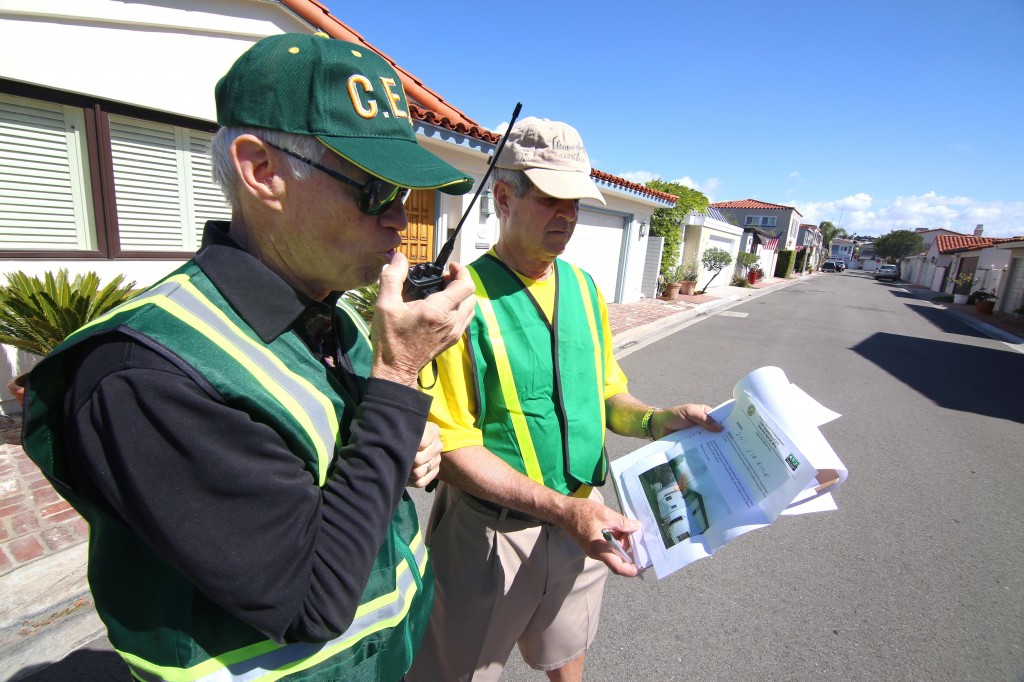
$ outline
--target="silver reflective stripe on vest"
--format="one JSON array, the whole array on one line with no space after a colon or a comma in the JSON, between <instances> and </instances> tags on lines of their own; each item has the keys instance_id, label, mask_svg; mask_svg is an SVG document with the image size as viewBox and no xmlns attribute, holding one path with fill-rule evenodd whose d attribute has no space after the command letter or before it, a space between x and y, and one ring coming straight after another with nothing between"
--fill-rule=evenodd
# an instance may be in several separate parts
<instances>
[{"instance_id":1,"label":"silver reflective stripe on vest","mask_svg":"<svg viewBox=\"0 0 1024 682\"><path fill-rule=\"evenodd\" d=\"M408 612L416 592L417 583L405 561L396 566L396 589L360 606L352 623L346 631L334 639L323 643L299 643L289 644L215 670L208 669L220 664L213 659L188 669L150 667L149 671L142 667L148 665L136 656L119 651L131 668L134 675L142 680L157 682L165 680L180 682L248 682L258 680L265 682L296 673L325 661L357 643L370 634L396 625L402 621ZM421 574L425 572L427 553L421 533L417 533L410 546ZM229 652L220 658L228 658L233 655Z\"/></svg>"},{"instance_id":2,"label":"silver reflective stripe on vest","mask_svg":"<svg viewBox=\"0 0 1024 682\"><path fill-rule=\"evenodd\" d=\"M174 276L158 286L140 295L82 328L78 333L116 314L147 305L156 305L211 341L233 359L244 369L295 418L302 431L306 433L317 452L319 485L323 486L332 459L340 422L330 399L304 378L290 371L274 353L249 337L190 282L188 276L183 274Z\"/></svg>"}]
</instances>

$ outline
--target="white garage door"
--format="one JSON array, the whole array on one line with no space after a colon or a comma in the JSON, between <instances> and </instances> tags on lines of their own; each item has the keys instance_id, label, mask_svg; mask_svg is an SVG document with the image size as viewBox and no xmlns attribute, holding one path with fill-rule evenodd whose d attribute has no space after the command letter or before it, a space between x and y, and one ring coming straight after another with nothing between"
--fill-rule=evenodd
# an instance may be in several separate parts
<instances>
[{"instance_id":1,"label":"white garage door","mask_svg":"<svg viewBox=\"0 0 1024 682\"><path fill-rule=\"evenodd\" d=\"M625 220L623 216L582 209L572 238L562 256L567 261L587 271L593 278L606 301L615 303L623 266L622 252L625 232Z\"/></svg>"}]
</instances>

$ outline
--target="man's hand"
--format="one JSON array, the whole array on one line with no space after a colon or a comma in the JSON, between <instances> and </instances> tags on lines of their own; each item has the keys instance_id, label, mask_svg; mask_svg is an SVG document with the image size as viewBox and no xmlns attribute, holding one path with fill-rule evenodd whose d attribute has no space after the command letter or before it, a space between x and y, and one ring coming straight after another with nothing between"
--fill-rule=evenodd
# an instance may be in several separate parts
<instances>
[{"instance_id":1,"label":"man's hand","mask_svg":"<svg viewBox=\"0 0 1024 682\"><path fill-rule=\"evenodd\" d=\"M439 428L435 423L427 422L417 453L413 461L408 482L409 487L425 488L437 476L441 460L441 449L442 445L439 435Z\"/></svg>"},{"instance_id":2,"label":"man's hand","mask_svg":"<svg viewBox=\"0 0 1024 682\"><path fill-rule=\"evenodd\" d=\"M612 572L622 576L635 577L641 572L638 566L624 561L619 557L611 546L602 538L602 529L609 529L628 552L631 544L631 534L640 530L642 526L638 521L626 517L598 502L588 499L566 498L567 505L561 525L576 541L587 555L606 564Z\"/></svg>"},{"instance_id":3,"label":"man's hand","mask_svg":"<svg viewBox=\"0 0 1024 682\"><path fill-rule=\"evenodd\" d=\"M718 432L724 428L721 424L707 414L713 410L710 406L701 404L684 404L660 410L654 413L651 418L651 432L655 439L660 439L673 432L698 425L709 431Z\"/></svg>"},{"instance_id":4,"label":"man's hand","mask_svg":"<svg viewBox=\"0 0 1024 682\"><path fill-rule=\"evenodd\" d=\"M386 379L414 387L420 370L442 351L455 343L465 330L473 314L475 300L472 296L475 287L467 269L451 262L449 280L444 290L437 292L422 300L405 302L402 297L402 288L408 272L408 262L403 254L397 252L380 276L380 290L371 327L374 356L371 376Z\"/></svg>"}]
</instances>

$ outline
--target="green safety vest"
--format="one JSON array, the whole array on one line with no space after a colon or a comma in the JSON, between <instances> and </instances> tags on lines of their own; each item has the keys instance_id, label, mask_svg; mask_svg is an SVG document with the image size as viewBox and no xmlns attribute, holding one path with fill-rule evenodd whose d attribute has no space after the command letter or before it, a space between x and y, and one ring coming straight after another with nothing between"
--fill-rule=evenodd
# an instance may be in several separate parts
<instances>
[{"instance_id":1,"label":"green safety vest","mask_svg":"<svg viewBox=\"0 0 1024 682\"><path fill-rule=\"evenodd\" d=\"M549 322L518 276L499 260L488 253L468 267L476 286L477 307L468 331L467 343L473 367L478 412L476 426L482 430L485 447L532 480L565 494L573 494L582 484L602 485L606 476L604 384L605 369L604 346L606 341L600 319L600 303L595 284L587 273L559 259L555 261L556 290L553 322Z\"/></svg>"},{"instance_id":2,"label":"green safety vest","mask_svg":"<svg viewBox=\"0 0 1024 682\"><path fill-rule=\"evenodd\" d=\"M70 347L91 336L111 330L123 331L166 356L183 361L211 383L229 403L277 431L321 487L327 480L345 441L357 403L312 355L297 334L289 331L267 344L240 318L193 260L153 287L74 333L32 371L23 444L56 488L90 524L89 581L97 611L107 627L110 640L138 679L147 680L396 680L405 675L426 626L433 597L433 576L412 500L405 494L391 522L390 536L381 547L351 626L329 642L278 644L216 605L119 519L81 498L69 484L63 428L63 405ZM334 315L344 348L364 386L372 357L364 322L341 301Z\"/></svg>"}]
</instances>

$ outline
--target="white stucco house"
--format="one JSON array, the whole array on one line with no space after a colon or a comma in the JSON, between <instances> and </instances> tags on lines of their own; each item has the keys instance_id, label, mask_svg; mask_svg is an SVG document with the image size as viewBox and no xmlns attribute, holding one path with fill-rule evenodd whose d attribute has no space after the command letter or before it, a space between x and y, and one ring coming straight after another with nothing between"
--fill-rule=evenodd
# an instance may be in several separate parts
<instances>
[{"instance_id":1,"label":"white stucco house","mask_svg":"<svg viewBox=\"0 0 1024 682\"><path fill-rule=\"evenodd\" d=\"M681 253L681 263L694 264L701 270L696 285L696 290L703 290L711 282L712 288L729 285L740 248L744 232L742 228L727 222L717 210L709 207L705 212L692 212L686 215ZM704 270L701 264L701 258L706 250L713 247L721 249L729 253L732 259L733 266L728 266L719 274Z\"/></svg>"},{"instance_id":2,"label":"white stucco house","mask_svg":"<svg viewBox=\"0 0 1024 682\"><path fill-rule=\"evenodd\" d=\"M1001 279L997 292L998 296L996 310L1006 313L1024 314L1024 237L1015 237L1007 239L998 240L994 246L1001 251L1008 253L1010 257L1010 262L1005 274Z\"/></svg>"},{"instance_id":3,"label":"white stucco house","mask_svg":"<svg viewBox=\"0 0 1024 682\"><path fill-rule=\"evenodd\" d=\"M921 235L923 242L922 253L913 255L904 259L901 265L901 271L902 279L911 283L925 286L936 291L941 291L944 287L943 279L951 262L951 256L941 251L936 245L936 241L939 236L968 237L969 235L944 228L932 229L920 228L914 231ZM974 237L982 237L983 225L978 225L974 232Z\"/></svg>"},{"instance_id":4,"label":"white stucco house","mask_svg":"<svg viewBox=\"0 0 1024 682\"><path fill-rule=\"evenodd\" d=\"M65 267L73 274L95 270L105 282L121 273L143 287L192 257L206 219L230 217L228 209L210 177L208 142L216 130L213 87L238 56L262 37L283 32L321 32L380 51L315 0L205 0L201 2L167 2L163 0L1 0L0 13L0 274L21 270L33 275ZM583 203L576 233L565 258L591 272L608 302L630 302L640 298L648 238L645 230L655 209L674 205L675 197L597 170L592 174L608 204ZM499 139L384 54L397 69L410 102L409 117L422 144L478 181L483 176L488 158ZM406 203L410 226L402 246L412 262L432 260L471 202L473 192L462 197L417 190ZM497 240L497 220L483 200L474 205L457 240L452 258L467 263L486 251ZM4 347L0 384L30 366L32 360ZM522 116L546 114L526 109Z\"/></svg>"}]
</instances>

